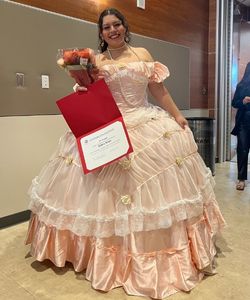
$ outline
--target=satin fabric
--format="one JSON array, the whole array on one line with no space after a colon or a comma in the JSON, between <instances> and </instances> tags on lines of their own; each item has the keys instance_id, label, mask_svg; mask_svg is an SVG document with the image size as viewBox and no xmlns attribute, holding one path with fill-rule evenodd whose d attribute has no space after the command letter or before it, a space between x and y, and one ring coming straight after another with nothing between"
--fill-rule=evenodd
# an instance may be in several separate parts
<instances>
[{"instance_id":1,"label":"satin fabric","mask_svg":"<svg viewBox=\"0 0 250 300\"><path fill-rule=\"evenodd\" d=\"M31 243L31 253L38 260L50 259L56 266L63 267L66 261L70 261L78 273L86 269L86 277L95 289L106 291L119 286L123 287L128 294L149 296L153 298L163 298L180 290L189 291L202 279L204 269L211 266L216 252L213 241L214 236L225 224L215 199L213 188L214 182L210 171L205 165L199 154L191 132L189 128L182 129L164 110L148 103L146 89L150 81L162 82L169 74L167 67L159 63L131 62L126 65L122 64L104 65L102 72L123 115L134 150L132 154L108 166L87 175L82 173L75 140L71 132L67 132L60 140L57 149L39 175L34 179L29 191L31 197L30 208L33 212L28 231L27 243Z\"/></svg>"},{"instance_id":2,"label":"satin fabric","mask_svg":"<svg viewBox=\"0 0 250 300\"><path fill-rule=\"evenodd\" d=\"M92 287L99 290L108 291L116 287L122 286L129 295L147 295L153 298L163 298L180 290L185 291L191 290L203 277L202 269L212 264L216 252L212 238L218 227L220 220L217 210L213 206L212 211L206 208L204 217L195 218L189 221L178 222L168 229L161 229L154 231L139 232L123 237L114 236L102 239L93 237L78 236L67 230L58 230L39 221L36 215L32 216L30 230L28 234L27 243L32 242L31 253L38 260L50 259L57 267L64 267L66 260L73 264L75 271L80 272L86 269L86 278L92 282ZM210 224L206 221L211 218L215 220Z\"/></svg>"}]
</instances>

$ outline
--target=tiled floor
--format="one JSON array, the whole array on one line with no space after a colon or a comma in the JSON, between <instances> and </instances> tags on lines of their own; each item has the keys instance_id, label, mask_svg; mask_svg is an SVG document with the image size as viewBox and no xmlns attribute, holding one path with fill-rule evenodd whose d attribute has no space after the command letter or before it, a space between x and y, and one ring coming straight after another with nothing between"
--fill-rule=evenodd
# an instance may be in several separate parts
<instances>
[{"instance_id":1,"label":"tiled floor","mask_svg":"<svg viewBox=\"0 0 250 300\"><path fill-rule=\"evenodd\" d=\"M189 293L177 293L167 299L171 300L250 300L250 181L244 192L235 190L236 167L235 163L216 164L216 193L218 201L228 226L223 232L223 236L219 236L217 242L218 251L217 266L218 274L214 276L205 278L196 288ZM122 300L129 299L133 300L144 299L137 297L127 296L122 288L118 288L108 293L103 293L93 290L90 283L84 279L83 274L76 274L70 264L61 269L54 267L52 263L48 262L40 263L35 261L29 254L29 246L25 246L23 242L25 238L27 223L23 223L0 231L0 299L7 300L46 299L61 300L65 299L70 300L88 300L95 299L100 300L105 299Z\"/></svg>"}]
</instances>

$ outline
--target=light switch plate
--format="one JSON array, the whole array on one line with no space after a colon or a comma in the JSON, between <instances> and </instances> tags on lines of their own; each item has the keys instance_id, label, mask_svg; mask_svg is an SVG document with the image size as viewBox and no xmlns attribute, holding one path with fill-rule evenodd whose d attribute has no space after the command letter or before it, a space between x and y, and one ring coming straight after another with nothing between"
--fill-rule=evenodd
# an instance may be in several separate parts
<instances>
[{"instance_id":1,"label":"light switch plate","mask_svg":"<svg viewBox=\"0 0 250 300\"><path fill-rule=\"evenodd\" d=\"M42 88L44 89L48 89L49 87L49 76L47 75L41 75Z\"/></svg>"},{"instance_id":2,"label":"light switch plate","mask_svg":"<svg viewBox=\"0 0 250 300\"><path fill-rule=\"evenodd\" d=\"M145 0L137 0L137 7L143 9L145 9Z\"/></svg>"}]
</instances>

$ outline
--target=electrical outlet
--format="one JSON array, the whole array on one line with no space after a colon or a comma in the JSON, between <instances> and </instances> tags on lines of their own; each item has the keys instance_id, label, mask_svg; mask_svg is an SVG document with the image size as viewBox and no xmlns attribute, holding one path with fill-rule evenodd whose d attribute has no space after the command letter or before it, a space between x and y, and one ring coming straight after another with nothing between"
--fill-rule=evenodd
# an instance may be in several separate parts
<instances>
[{"instance_id":1,"label":"electrical outlet","mask_svg":"<svg viewBox=\"0 0 250 300\"><path fill-rule=\"evenodd\" d=\"M17 87L24 87L24 73L16 73L16 81Z\"/></svg>"},{"instance_id":2,"label":"electrical outlet","mask_svg":"<svg viewBox=\"0 0 250 300\"><path fill-rule=\"evenodd\" d=\"M42 88L44 89L48 89L49 87L49 76L47 75L41 75Z\"/></svg>"}]
</instances>

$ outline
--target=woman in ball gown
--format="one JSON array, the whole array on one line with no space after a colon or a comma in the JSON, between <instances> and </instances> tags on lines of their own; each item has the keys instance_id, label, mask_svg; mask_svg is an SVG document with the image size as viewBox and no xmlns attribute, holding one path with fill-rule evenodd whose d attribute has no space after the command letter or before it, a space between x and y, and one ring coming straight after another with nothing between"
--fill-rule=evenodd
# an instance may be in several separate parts
<instances>
[{"instance_id":1,"label":"woman in ball gown","mask_svg":"<svg viewBox=\"0 0 250 300\"><path fill-rule=\"evenodd\" d=\"M38 176L33 180L29 193L31 197L30 208L32 212L26 243L31 243L31 253L39 262L49 258L57 267L63 267L66 261L71 262L76 272L85 272L87 280L91 281L93 289L108 291L117 287L123 287L127 294L163 298L178 291L190 291L203 277L205 273L214 273L214 259L216 252L214 241L215 235L225 224L214 195L213 187L214 181L210 172L197 152L197 148L187 122L174 103L169 93L162 83L170 74L166 66L154 60L146 49L129 46L130 37L127 23L123 15L115 9L111 8L102 12L99 19L99 33L101 53L96 56L96 64L110 89L125 121L134 152L127 157L86 175L82 171L75 138L71 132L67 132L60 140L56 151ZM155 99L163 109L148 102L147 87ZM79 91L86 87L77 87Z\"/></svg>"}]
</instances>

